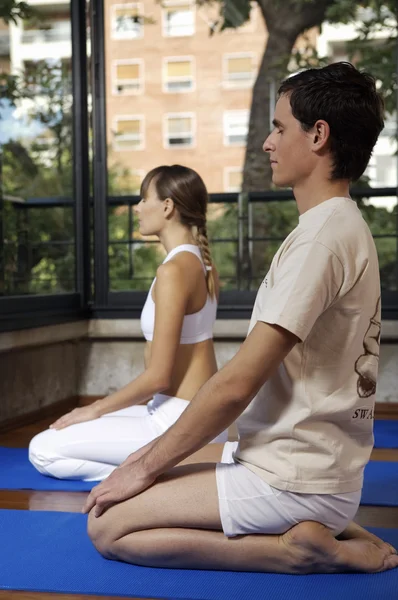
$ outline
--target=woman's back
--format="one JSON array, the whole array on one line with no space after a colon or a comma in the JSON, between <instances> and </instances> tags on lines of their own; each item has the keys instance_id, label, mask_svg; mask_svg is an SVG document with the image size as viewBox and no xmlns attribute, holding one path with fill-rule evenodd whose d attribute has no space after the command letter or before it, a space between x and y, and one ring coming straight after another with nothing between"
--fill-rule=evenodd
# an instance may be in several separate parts
<instances>
[{"instance_id":1,"label":"woman's back","mask_svg":"<svg viewBox=\"0 0 398 600\"><path fill-rule=\"evenodd\" d=\"M202 385L217 371L217 367L212 336L216 315L219 290L218 276L213 267L213 274L215 282L215 299L210 298L207 288L205 275L206 271L197 246L189 245L184 245L176 248L167 256L164 262L174 261L179 267L184 275L180 286L172 291L178 296L185 295L187 299L179 343L175 353L175 358L169 387L164 392L165 394L191 400ZM147 342L145 350L145 366L149 366L152 353L152 345L151 322L157 309L155 302L156 284L156 279L148 295L147 303L144 308L141 323Z\"/></svg>"}]
</instances>

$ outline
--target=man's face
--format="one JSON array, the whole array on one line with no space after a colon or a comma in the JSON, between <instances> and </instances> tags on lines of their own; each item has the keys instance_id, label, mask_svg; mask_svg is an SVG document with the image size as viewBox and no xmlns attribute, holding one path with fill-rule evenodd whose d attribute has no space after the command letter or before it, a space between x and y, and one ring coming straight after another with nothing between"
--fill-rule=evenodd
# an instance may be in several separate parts
<instances>
[{"instance_id":1,"label":"man's face","mask_svg":"<svg viewBox=\"0 0 398 600\"><path fill-rule=\"evenodd\" d=\"M273 124L274 128L264 143L263 150L269 153L272 171L272 180L274 184L280 187L293 187L300 183L303 179L307 178L314 168L315 155L310 149L313 142L311 135L303 131L299 122L293 115L291 109L289 96L283 95L278 100L275 109Z\"/></svg>"}]
</instances>

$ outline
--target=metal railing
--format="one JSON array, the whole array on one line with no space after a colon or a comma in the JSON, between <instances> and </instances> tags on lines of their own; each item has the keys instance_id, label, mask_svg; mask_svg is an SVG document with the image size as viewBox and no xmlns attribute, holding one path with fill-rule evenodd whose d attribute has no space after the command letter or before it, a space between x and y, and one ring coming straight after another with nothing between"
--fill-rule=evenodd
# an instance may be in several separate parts
<instances>
[{"instance_id":1,"label":"metal railing","mask_svg":"<svg viewBox=\"0 0 398 600\"><path fill-rule=\"evenodd\" d=\"M295 209L291 191L268 192L241 194L234 193L210 194L208 229L211 247L224 289L240 291L254 290L265 274L276 247L295 225L294 219ZM2 250L4 271L1 275L5 285L2 295L14 295L36 293L54 293L74 291L75 267L75 246L73 218L74 200L68 197L52 198L30 198L23 202L9 202L14 229L13 236L7 235L7 219L3 224L4 237ZM147 253L149 248L159 243L155 240L143 239L139 234L133 209L140 199L137 195L125 196L109 196L107 200L109 212L108 230L109 234L108 247L110 279L110 291L137 290L148 289L161 255ZM398 294L398 215L396 207L388 219L388 230L381 231L379 227L372 233L381 253L381 278L384 289ZM40 239L31 239L34 212L38 210L58 210L58 221L62 221L61 208L71 234L65 236L65 230L58 228L62 233L62 240L57 235L49 214L47 230L45 213L41 212L44 225ZM395 188L359 189L353 188L352 198L361 199L387 197L396 198ZM282 222L276 226L274 222L278 219ZM112 229L112 220L117 221Z\"/></svg>"}]
</instances>

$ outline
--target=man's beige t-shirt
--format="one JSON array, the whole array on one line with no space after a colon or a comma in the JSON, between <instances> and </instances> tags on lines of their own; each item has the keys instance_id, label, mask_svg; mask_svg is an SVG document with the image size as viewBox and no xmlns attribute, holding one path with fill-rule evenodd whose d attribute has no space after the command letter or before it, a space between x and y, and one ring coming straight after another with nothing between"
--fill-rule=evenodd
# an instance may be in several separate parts
<instances>
[{"instance_id":1,"label":"man's beige t-shirt","mask_svg":"<svg viewBox=\"0 0 398 600\"><path fill-rule=\"evenodd\" d=\"M301 214L297 228L287 237L273 259L270 269L259 289L253 311L249 331L260 321L278 325L295 334L300 340L280 365L277 371L262 387L238 420L239 444L234 457L275 488L302 493L341 493L359 490L362 486L364 465L368 462L373 445L373 420L380 337L380 286L378 258L373 238L355 202L348 198L334 197Z\"/></svg>"}]
</instances>

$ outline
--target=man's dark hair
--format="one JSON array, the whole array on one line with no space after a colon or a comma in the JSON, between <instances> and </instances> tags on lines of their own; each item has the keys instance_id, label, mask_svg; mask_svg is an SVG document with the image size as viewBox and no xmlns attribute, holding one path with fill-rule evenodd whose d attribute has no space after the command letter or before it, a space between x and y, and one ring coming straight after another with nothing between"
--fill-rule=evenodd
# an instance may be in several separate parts
<instances>
[{"instance_id":1,"label":"man's dark hair","mask_svg":"<svg viewBox=\"0 0 398 600\"><path fill-rule=\"evenodd\" d=\"M360 71L348 62L337 62L323 68L306 70L288 78L282 83L278 91L278 96L285 95L289 97L293 116L299 121L303 130L308 132L319 119L325 120L330 128L330 151L333 158L331 180L342 179L357 180L364 172L371 156L373 148L384 125L383 117L384 103L376 89L375 80L371 75Z\"/></svg>"}]
</instances>

